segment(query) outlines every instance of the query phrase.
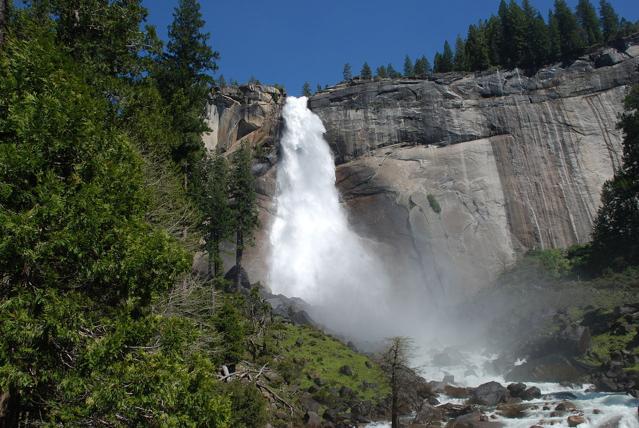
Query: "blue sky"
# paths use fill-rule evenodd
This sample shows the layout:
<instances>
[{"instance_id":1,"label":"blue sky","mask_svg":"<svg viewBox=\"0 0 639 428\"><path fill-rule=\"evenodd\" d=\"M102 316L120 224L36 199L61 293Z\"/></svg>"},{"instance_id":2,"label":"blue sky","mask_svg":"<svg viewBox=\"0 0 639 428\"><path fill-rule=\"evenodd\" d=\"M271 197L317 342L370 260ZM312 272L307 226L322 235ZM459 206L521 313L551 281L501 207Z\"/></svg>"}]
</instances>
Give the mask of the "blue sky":
<instances>
[{"instance_id":1,"label":"blue sky","mask_svg":"<svg viewBox=\"0 0 639 428\"><path fill-rule=\"evenodd\" d=\"M400 72L406 53L413 57L426 55L430 60L446 39L453 42L457 34L465 35L468 25L495 13L500 0L325 0L312 2L307 0L236 0L230 1L200 0L207 31L211 33L211 44L221 55L217 76L223 74L227 80L232 78L244 83L252 76L265 83L282 83L292 95L300 94L304 81L310 81L313 90L318 83L323 86L341 80L343 64L347 62L352 64L354 74L358 73L365 60L373 67L391 62ZM177 0L144 0L145 5L150 10L149 22L157 27L159 35L164 38ZM639 0L610 0L619 15L634 21L639 20ZM533 4L546 16L554 0L532 0ZM567 0L573 8L578 0ZM592 2L598 6L598 0Z\"/></svg>"}]
</instances>

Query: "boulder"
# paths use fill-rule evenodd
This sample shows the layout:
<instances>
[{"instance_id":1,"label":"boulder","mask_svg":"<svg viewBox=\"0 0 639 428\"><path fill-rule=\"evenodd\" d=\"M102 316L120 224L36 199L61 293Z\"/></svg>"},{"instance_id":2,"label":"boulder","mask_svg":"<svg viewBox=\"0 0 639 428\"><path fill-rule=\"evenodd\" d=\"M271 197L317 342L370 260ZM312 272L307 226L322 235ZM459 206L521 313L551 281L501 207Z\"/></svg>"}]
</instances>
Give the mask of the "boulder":
<instances>
[{"instance_id":1,"label":"boulder","mask_svg":"<svg viewBox=\"0 0 639 428\"><path fill-rule=\"evenodd\" d=\"M420 408L417 412L415 417L412 422L415 424L422 424L427 425L440 422L445 419L446 414L443 409L434 406L429 403L426 399L422 404Z\"/></svg>"},{"instance_id":2,"label":"boulder","mask_svg":"<svg viewBox=\"0 0 639 428\"><path fill-rule=\"evenodd\" d=\"M607 48L597 55L594 60L596 67L602 67L611 66L619 63L625 60L627 56L613 48Z\"/></svg>"},{"instance_id":3,"label":"boulder","mask_svg":"<svg viewBox=\"0 0 639 428\"><path fill-rule=\"evenodd\" d=\"M453 385L445 385L443 389L443 393L448 396L452 398L462 399L470 397L471 391L469 388L452 386Z\"/></svg>"},{"instance_id":4,"label":"boulder","mask_svg":"<svg viewBox=\"0 0 639 428\"><path fill-rule=\"evenodd\" d=\"M479 411L474 411L474 412L464 415L458 417L454 420L450 422L446 425L446 428L500 428L505 425L501 423L496 421L491 421L483 414Z\"/></svg>"},{"instance_id":5,"label":"boulder","mask_svg":"<svg viewBox=\"0 0 639 428\"><path fill-rule=\"evenodd\" d=\"M240 287L246 290L250 290L251 284L247 273L244 267L240 267ZM235 282L238 266L234 266L225 274L224 279L234 284Z\"/></svg>"},{"instance_id":6,"label":"boulder","mask_svg":"<svg viewBox=\"0 0 639 428\"><path fill-rule=\"evenodd\" d=\"M527 401L530 400L537 399L541 397L541 392L539 388L534 386L526 389L522 394L520 398Z\"/></svg>"},{"instance_id":7,"label":"boulder","mask_svg":"<svg viewBox=\"0 0 639 428\"><path fill-rule=\"evenodd\" d=\"M567 422L570 428L571 427L575 427L582 424L586 423L586 419L582 416L578 415L572 415L567 418Z\"/></svg>"},{"instance_id":8,"label":"boulder","mask_svg":"<svg viewBox=\"0 0 639 428\"><path fill-rule=\"evenodd\" d=\"M572 381L580 379L585 373L583 369L573 363L572 359L558 354L551 354L539 358L528 360L524 364L515 367L506 375L506 379L510 381L528 381L545 382Z\"/></svg>"},{"instance_id":9,"label":"boulder","mask_svg":"<svg viewBox=\"0 0 639 428\"><path fill-rule=\"evenodd\" d=\"M344 365L339 368L339 373L346 376L353 376L353 371L351 367L347 365Z\"/></svg>"},{"instance_id":10,"label":"boulder","mask_svg":"<svg viewBox=\"0 0 639 428\"><path fill-rule=\"evenodd\" d=\"M526 384L522 383L512 383L507 386L507 388L511 397L520 398L524 398L521 396L525 393L526 389Z\"/></svg>"},{"instance_id":11,"label":"boulder","mask_svg":"<svg viewBox=\"0 0 639 428\"><path fill-rule=\"evenodd\" d=\"M521 418L525 416L525 412L528 407L526 405L518 403L517 404L509 403L502 403L497 405L496 412L500 415L507 418Z\"/></svg>"},{"instance_id":12,"label":"boulder","mask_svg":"<svg viewBox=\"0 0 639 428\"><path fill-rule=\"evenodd\" d=\"M314 411L307 411L304 416L304 422L306 427L313 428L320 428L322 424L322 421L319 415Z\"/></svg>"},{"instance_id":13,"label":"boulder","mask_svg":"<svg viewBox=\"0 0 639 428\"><path fill-rule=\"evenodd\" d=\"M508 395L508 390L497 382L493 381L481 385L471 391L470 403L490 406L494 406L502 402L506 402Z\"/></svg>"}]
</instances>

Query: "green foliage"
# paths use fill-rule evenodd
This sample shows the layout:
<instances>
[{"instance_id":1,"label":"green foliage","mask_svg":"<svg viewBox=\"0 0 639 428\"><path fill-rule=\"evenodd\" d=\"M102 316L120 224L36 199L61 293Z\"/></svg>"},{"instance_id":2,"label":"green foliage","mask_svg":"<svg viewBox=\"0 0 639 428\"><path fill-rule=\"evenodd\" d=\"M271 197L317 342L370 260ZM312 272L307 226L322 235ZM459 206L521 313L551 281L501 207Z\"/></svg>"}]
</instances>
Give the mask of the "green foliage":
<instances>
[{"instance_id":1,"label":"green foliage","mask_svg":"<svg viewBox=\"0 0 639 428\"><path fill-rule=\"evenodd\" d=\"M430 64L428 60L425 56L420 57L415 62L414 72L416 77L423 79L427 77L432 72Z\"/></svg>"},{"instance_id":2,"label":"green foliage","mask_svg":"<svg viewBox=\"0 0 639 428\"><path fill-rule=\"evenodd\" d=\"M593 261L600 269L606 266L610 266L614 269L622 269L629 265L639 265L639 111L639 86L634 86L624 102L626 110L621 119L618 127L624 131L623 152L623 163L612 180L607 181L604 185L602 195L602 204L596 220L593 235Z\"/></svg>"},{"instance_id":3,"label":"green foliage","mask_svg":"<svg viewBox=\"0 0 639 428\"><path fill-rule=\"evenodd\" d=\"M242 145L233 155L233 168L231 176L231 197L234 216L234 222L236 238L236 260L237 274L235 280L235 288L239 287L241 272L241 265L243 253L245 246L253 244L253 234L259 223L256 200L255 181L251 171L252 156L251 151L246 145Z\"/></svg>"},{"instance_id":4,"label":"green foliage","mask_svg":"<svg viewBox=\"0 0 639 428\"><path fill-rule=\"evenodd\" d=\"M350 64L348 63L346 63L343 68L343 80L347 82L351 80L352 80L352 69Z\"/></svg>"},{"instance_id":5,"label":"green foliage","mask_svg":"<svg viewBox=\"0 0 639 428\"><path fill-rule=\"evenodd\" d=\"M579 0L576 9L576 14L577 20L584 34L587 45L591 46L602 42L603 39L599 20L596 12L590 0Z\"/></svg>"},{"instance_id":6,"label":"green foliage","mask_svg":"<svg viewBox=\"0 0 639 428\"><path fill-rule=\"evenodd\" d=\"M467 40L465 45L466 53L466 63L468 71L475 71L484 70L488 68L490 64L490 60L488 52L488 47L485 32L481 28L474 25L469 26Z\"/></svg>"},{"instance_id":7,"label":"green foliage","mask_svg":"<svg viewBox=\"0 0 639 428\"><path fill-rule=\"evenodd\" d=\"M565 250L559 249L549 249L545 250L539 250L533 251L527 256L537 261L542 269L553 278L560 278L571 272L572 264Z\"/></svg>"},{"instance_id":8,"label":"green foliage","mask_svg":"<svg viewBox=\"0 0 639 428\"><path fill-rule=\"evenodd\" d=\"M383 78L389 77L388 76L388 75L386 67L382 65L382 66L377 67L376 72L376 77Z\"/></svg>"},{"instance_id":9,"label":"green foliage","mask_svg":"<svg viewBox=\"0 0 639 428\"><path fill-rule=\"evenodd\" d=\"M371 80L372 78L372 71L370 67L367 62L365 62L362 67L360 74L360 78L364 80Z\"/></svg>"},{"instance_id":10,"label":"green foliage","mask_svg":"<svg viewBox=\"0 0 639 428\"><path fill-rule=\"evenodd\" d=\"M620 25L619 18L613 7L609 1L605 0L600 0L600 18L602 30L602 37L605 42L609 42L615 39L618 35L620 29Z\"/></svg>"},{"instance_id":11,"label":"green foliage","mask_svg":"<svg viewBox=\"0 0 639 428\"><path fill-rule=\"evenodd\" d=\"M240 310L244 302L241 297L230 294L224 296L219 306L216 310L214 324L222 339L223 352L221 356L221 363L229 365L233 365L241 361L246 349L245 339L246 337L246 325Z\"/></svg>"},{"instance_id":12,"label":"green foliage","mask_svg":"<svg viewBox=\"0 0 639 428\"><path fill-rule=\"evenodd\" d=\"M414 77L415 72L413 63L411 59L408 55L406 55L404 60L403 73L404 77Z\"/></svg>"},{"instance_id":13,"label":"green foliage","mask_svg":"<svg viewBox=\"0 0 639 428\"><path fill-rule=\"evenodd\" d=\"M305 82L303 85L302 90L302 95L306 97L311 97L312 95L311 87L309 82Z\"/></svg>"},{"instance_id":14,"label":"green foliage","mask_svg":"<svg viewBox=\"0 0 639 428\"><path fill-rule=\"evenodd\" d=\"M435 213L440 214L441 212L441 207L435 196L431 194L427 194L427 199L431 208Z\"/></svg>"},{"instance_id":15,"label":"green foliage","mask_svg":"<svg viewBox=\"0 0 639 428\"><path fill-rule=\"evenodd\" d=\"M555 0L555 4L554 15L556 20L560 36L560 56L563 61L568 61L575 58L583 52L586 46L581 34L580 29L575 16L564 0Z\"/></svg>"},{"instance_id":16,"label":"green foliage","mask_svg":"<svg viewBox=\"0 0 639 428\"><path fill-rule=\"evenodd\" d=\"M172 126L178 133L179 137L175 143L172 152L174 160L182 166L186 175L203 154L202 133L208 130L204 118L207 99L213 79L208 74L217 70L216 60L219 59L219 53L212 50L208 43L210 35L201 31L205 24L200 11L200 6L197 0L181 0L174 12L173 21L169 28L169 41L167 45L167 51L162 57L156 69L155 73L162 96L168 105Z\"/></svg>"},{"instance_id":17,"label":"green foliage","mask_svg":"<svg viewBox=\"0 0 639 428\"><path fill-rule=\"evenodd\" d=\"M229 196L230 187L228 165L226 159L220 155L212 155L203 160L200 164L195 182L195 190L200 208L203 214L201 228L204 241L203 249L208 253L208 272L216 277L222 275L223 264L220 252L220 245L233 235L233 212L230 205Z\"/></svg>"},{"instance_id":18,"label":"green foliage","mask_svg":"<svg viewBox=\"0 0 639 428\"><path fill-rule=\"evenodd\" d=\"M278 364L278 371L284 376L287 383L298 384L301 389L308 389L313 383L313 379L318 378L327 384L325 388L346 386L352 389L360 399L378 401L386 397L389 391L389 386L382 371L378 365L365 356L353 351L337 340L310 327L296 326L289 324L280 325L281 338L277 341L283 358ZM353 370L353 376L348 376L340 373L340 367L347 365ZM375 383L376 387L367 387L364 381L371 385Z\"/></svg>"},{"instance_id":19,"label":"green foliage","mask_svg":"<svg viewBox=\"0 0 639 428\"><path fill-rule=\"evenodd\" d=\"M466 55L465 41L458 35L456 39L455 46L455 53L453 63L453 69L456 71L464 71L468 70L468 63Z\"/></svg>"},{"instance_id":20,"label":"green foliage","mask_svg":"<svg viewBox=\"0 0 639 428\"><path fill-rule=\"evenodd\" d=\"M224 390L226 394L230 397L232 414L229 426L236 428L244 428L261 427L266 425L268 420L266 401L255 385L249 384L245 384L236 381L226 384Z\"/></svg>"}]
</instances>

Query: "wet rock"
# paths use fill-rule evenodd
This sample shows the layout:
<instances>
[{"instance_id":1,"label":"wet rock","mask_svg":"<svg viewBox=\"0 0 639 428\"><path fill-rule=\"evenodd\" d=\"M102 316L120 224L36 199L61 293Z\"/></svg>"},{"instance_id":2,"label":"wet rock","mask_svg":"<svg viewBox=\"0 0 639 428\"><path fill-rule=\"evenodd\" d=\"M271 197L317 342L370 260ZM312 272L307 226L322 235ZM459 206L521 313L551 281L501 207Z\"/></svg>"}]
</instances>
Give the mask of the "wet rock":
<instances>
[{"instance_id":1,"label":"wet rock","mask_svg":"<svg viewBox=\"0 0 639 428\"><path fill-rule=\"evenodd\" d=\"M575 427L582 424L586 423L586 421L584 417L579 415L572 415L567 418L567 422L570 428L571 427Z\"/></svg>"},{"instance_id":2,"label":"wet rock","mask_svg":"<svg viewBox=\"0 0 639 428\"><path fill-rule=\"evenodd\" d=\"M527 406L522 404L509 404L511 403L506 404L502 403L497 406L496 410L498 414L504 417L509 418L520 418L525 416L525 411L527 410Z\"/></svg>"},{"instance_id":3,"label":"wet rock","mask_svg":"<svg viewBox=\"0 0 639 428\"><path fill-rule=\"evenodd\" d=\"M492 381L479 386L472 391L470 401L473 403L482 405L493 406L501 402L505 402L508 397L508 390L497 382Z\"/></svg>"},{"instance_id":4,"label":"wet rock","mask_svg":"<svg viewBox=\"0 0 639 428\"><path fill-rule=\"evenodd\" d=\"M240 287L246 290L250 290L251 284L247 272L242 266L240 269ZM237 272L237 266L233 266L224 276L225 280L230 282L230 283L234 284L236 278Z\"/></svg>"},{"instance_id":5,"label":"wet rock","mask_svg":"<svg viewBox=\"0 0 639 428\"><path fill-rule=\"evenodd\" d=\"M539 388L534 386L528 388L522 393L521 397L522 399L527 401L540 398L541 396L541 392Z\"/></svg>"},{"instance_id":6,"label":"wet rock","mask_svg":"<svg viewBox=\"0 0 639 428\"><path fill-rule=\"evenodd\" d=\"M552 354L538 358L529 360L525 363L514 368L511 372L507 374L506 379L510 381L514 381L527 380L541 382L555 382L565 380L571 381L581 378L586 372L580 367L575 365L571 359L562 355L556 354Z\"/></svg>"},{"instance_id":7,"label":"wet rock","mask_svg":"<svg viewBox=\"0 0 639 428\"><path fill-rule=\"evenodd\" d=\"M468 388L452 386L453 385L445 385L443 390L444 394L450 397L455 398L461 399L470 397L472 391Z\"/></svg>"},{"instance_id":8,"label":"wet rock","mask_svg":"<svg viewBox=\"0 0 639 428\"><path fill-rule=\"evenodd\" d=\"M437 409L441 410L447 418L456 418L462 415L465 415L474 411L473 406L467 405L462 405L450 403L448 403L437 406Z\"/></svg>"},{"instance_id":9,"label":"wet rock","mask_svg":"<svg viewBox=\"0 0 639 428\"><path fill-rule=\"evenodd\" d=\"M464 415L458 417L453 421L449 422L446 426L446 428L500 428L504 426L502 423L495 421L491 421L484 415L479 411L474 411L474 412Z\"/></svg>"},{"instance_id":10,"label":"wet rock","mask_svg":"<svg viewBox=\"0 0 639 428\"><path fill-rule=\"evenodd\" d=\"M566 412L571 412L576 410L576 405L573 403L568 401L564 401L560 403L555 407L556 412L557 411Z\"/></svg>"},{"instance_id":11,"label":"wet rock","mask_svg":"<svg viewBox=\"0 0 639 428\"><path fill-rule=\"evenodd\" d=\"M520 398L522 398L522 396L526 390L526 384L522 383L512 383L507 386L507 388L511 397Z\"/></svg>"}]
</instances>

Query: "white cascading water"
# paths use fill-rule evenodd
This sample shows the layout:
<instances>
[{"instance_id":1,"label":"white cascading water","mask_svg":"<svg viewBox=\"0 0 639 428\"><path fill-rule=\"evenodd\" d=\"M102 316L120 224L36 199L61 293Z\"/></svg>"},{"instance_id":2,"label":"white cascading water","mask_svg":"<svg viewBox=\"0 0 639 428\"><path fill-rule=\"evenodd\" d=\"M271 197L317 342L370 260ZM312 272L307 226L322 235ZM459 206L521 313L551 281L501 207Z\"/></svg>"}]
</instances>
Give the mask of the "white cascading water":
<instances>
[{"instance_id":1,"label":"white cascading water","mask_svg":"<svg viewBox=\"0 0 639 428\"><path fill-rule=\"evenodd\" d=\"M274 292L302 298L313 306L313 316L327 327L348 335L356 335L360 339L376 339L392 333L388 320L388 281L381 263L365 246L365 242L349 228L346 214L340 204L338 192L335 186L335 165L329 146L323 137L325 129L319 117L307 108L307 97L288 97L283 111L286 127L281 143L281 158L277 178L277 213L270 234L271 245L270 284Z\"/></svg>"}]
</instances>

